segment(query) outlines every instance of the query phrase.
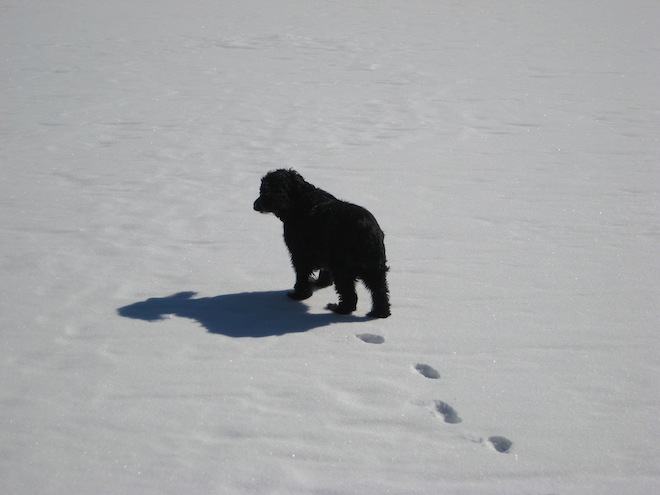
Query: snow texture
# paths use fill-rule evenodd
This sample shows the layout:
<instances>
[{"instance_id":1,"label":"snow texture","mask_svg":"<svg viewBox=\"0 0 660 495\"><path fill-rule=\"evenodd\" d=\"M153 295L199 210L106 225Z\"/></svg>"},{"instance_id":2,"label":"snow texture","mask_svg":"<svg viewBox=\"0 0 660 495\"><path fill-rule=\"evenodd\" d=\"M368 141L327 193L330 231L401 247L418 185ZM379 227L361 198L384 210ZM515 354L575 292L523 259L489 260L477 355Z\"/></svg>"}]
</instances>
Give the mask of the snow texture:
<instances>
[{"instance_id":1,"label":"snow texture","mask_svg":"<svg viewBox=\"0 0 660 495\"><path fill-rule=\"evenodd\" d=\"M660 5L653 1L322 1L60 1L0 1L0 126L3 179L0 183L0 483L5 494L263 494L647 494L660 492L659 422L660 194ZM362 287L356 314L340 317L323 308L337 297L329 287L303 303L287 300L294 280L278 219L251 211L261 178L269 169L293 166L310 182L373 212L386 233L393 316L385 320L368 320L369 298Z\"/></svg>"}]
</instances>

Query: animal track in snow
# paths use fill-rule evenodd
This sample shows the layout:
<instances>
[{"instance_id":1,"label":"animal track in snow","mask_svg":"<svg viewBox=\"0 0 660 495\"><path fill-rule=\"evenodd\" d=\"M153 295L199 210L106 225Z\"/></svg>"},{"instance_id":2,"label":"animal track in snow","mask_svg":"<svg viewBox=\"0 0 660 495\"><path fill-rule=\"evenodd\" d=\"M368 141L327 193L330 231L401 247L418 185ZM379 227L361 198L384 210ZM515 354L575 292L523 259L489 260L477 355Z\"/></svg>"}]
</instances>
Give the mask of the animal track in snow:
<instances>
[{"instance_id":1,"label":"animal track in snow","mask_svg":"<svg viewBox=\"0 0 660 495\"><path fill-rule=\"evenodd\" d=\"M419 364L414 365L414 369L418 372L423 376L429 379L436 379L440 378L439 372L429 365L425 364L417 363Z\"/></svg>"},{"instance_id":2,"label":"animal track in snow","mask_svg":"<svg viewBox=\"0 0 660 495\"><path fill-rule=\"evenodd\" d=\"M482 445L499 453L509 454L514 442L502 436L491 436L486 438L470 435L465 437L471 441ZM431 407L434 414L440 417L445 423L452 424L457 424L463 422L454 408L445 402L440 400L434 400ZM415 371L427 379L440 379L440 373L430 365L422 363L418 363L411 366ZM367 333L362 334L356 334L355 337L366 343L373 344L382 344L385 340L383 336Z\"/></svg>"},{"instance_id":3,"label":"animal track in snow","mask_svg":"<svg viewBox=\"0 0 660 495\"><path fill-rule=\"evenodd\" d=\"M443 420L447 423L452 424L456 424L462 421L455 410L448 404L442 401L436 400L434 403L434 411L441 416Z\"/></svg>"},{"instance_id":4,"label":"animal track in snow","mask_svg":"<svg viewBox=\"0 0 660 495\"><path fill-rule=\"evenodd\" d=\"M366 333L364 334L357 334L356 337L362 341L366 343L373 344L381 344L385 341L384 337L378 335Z\"/></svg>"},{"instance_id":5,"label":"animal track in snow","mask_svg":"<svg viewBox=\"0 0 660 495\"><path fill-rule=\"evenodd\" d=\"M484 440L484 444L493 448L498 452L503 453L508 453L511 448L513 444L511 441L504 437L500 436L491 436L487 438L489 439Z\"/></svg>"},{"instance_id":6,"label":"animal track in snow","mask_svg":"<svg viewBox=\"0 0 660 495\"><path fill-rule=\"evenodd\" d=\"M470 441L481 445L491 450L496 451L500 453L509 453L512 446L513 446L513 442L506 438L501 436L491 436L486 438L471 434L467 433L464 434L464 438Z\"/></svg>"}]
</instances>

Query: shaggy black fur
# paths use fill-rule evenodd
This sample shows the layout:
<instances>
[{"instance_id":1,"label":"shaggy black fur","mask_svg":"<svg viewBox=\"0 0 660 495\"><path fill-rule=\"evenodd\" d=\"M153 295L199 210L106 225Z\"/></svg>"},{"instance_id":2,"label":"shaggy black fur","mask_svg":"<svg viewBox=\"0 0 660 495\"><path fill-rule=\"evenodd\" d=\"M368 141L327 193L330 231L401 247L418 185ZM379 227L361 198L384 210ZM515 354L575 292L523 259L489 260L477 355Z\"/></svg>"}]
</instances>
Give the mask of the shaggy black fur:
<instances>
[{"instance_id":1,"label":"shaggy black fur","mask_svg":"<svg viewBox=\"0 0 660 495\"><path fill-rule=\"evenodd\" d=\"M339 314L347 314L356 310L357 298L355 287L357 279L361 279L372 295L372 308L368 315L372 317L384 318L390 316L390 307L386 277L387 270L384 240L384 235L373 215L362 207L339 200L329 193L320 189L305 181L301 175L293 170L280 169L268 173L262 180L259 197L254 204L254 210L263 213L273 213L283 222L285 239L296 275L294 290L288 294L292 299L301 300L309 298L313 292L313 286L326 287L334 282L339 298L339 304L328 304L327 308ZM318 278L314 280L310 277L315 270L319 270Z\"/></svg>"}]
</instances>

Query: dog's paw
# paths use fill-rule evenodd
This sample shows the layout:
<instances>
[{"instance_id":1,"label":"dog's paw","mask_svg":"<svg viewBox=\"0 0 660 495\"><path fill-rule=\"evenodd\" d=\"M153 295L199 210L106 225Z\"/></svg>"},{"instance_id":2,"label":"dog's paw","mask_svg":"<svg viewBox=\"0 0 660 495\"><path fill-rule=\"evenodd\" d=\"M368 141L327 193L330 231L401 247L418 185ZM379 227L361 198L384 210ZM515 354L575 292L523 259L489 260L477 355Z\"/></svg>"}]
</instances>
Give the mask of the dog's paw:
<instances>
[{"instance_id":1,"label":"dog's paw","mask_svg":"<svg viewBox=\"0 0 660 495\"><path fill-rule=\"evenodd\" d=\"M391 313L389 309L386 309L382 310L373 310L366 314L368 316L372 318L385 318L390 317Z\"/></svg>"},{"instance_id":2,"label":"dog's paw","mask_svg":"<svg viewBox=\"0 0 660 495\"><path fill-rule=\"evenodd\" d=\"M352 313L355 309L348 306L343 306L340 304L333 303L329 303L326 307L326 309L330 310L338 314L340 314L344 315Z\"/></svg>"},{"instance_id":3,"label":"dog's paw","mask_svg":"<svg viewBox=\"0 0 660 495\"><path fill-rule=\"evenodd\" d=\"M295 290L287 293L288 297L294 300L299 301L307 299L312 296L313 292L311 290L307 291L295 291Z\"/></svg>"}]
</instances>

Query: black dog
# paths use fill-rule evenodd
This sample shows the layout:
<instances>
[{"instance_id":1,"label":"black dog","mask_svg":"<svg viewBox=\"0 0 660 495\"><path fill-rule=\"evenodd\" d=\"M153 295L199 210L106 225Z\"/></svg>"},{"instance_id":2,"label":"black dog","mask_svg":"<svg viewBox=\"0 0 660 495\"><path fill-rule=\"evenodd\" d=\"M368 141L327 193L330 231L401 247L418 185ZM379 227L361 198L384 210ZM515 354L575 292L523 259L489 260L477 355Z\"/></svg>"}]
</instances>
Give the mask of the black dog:
<instances>
[{"instance_id":1,"label":"black dog","mask_svg":"<svg viewBox=\"0 0 660 495\"><path fill-rule=\"evenodd\" d=\"M294 290L288 294L292 299L301 300L309 298L313 292L313 286L326 287L334 282L339 298L339 304L328 304L327 308L339 314L349 314L355 310L357 305L356 282L360 278L372 294L372 310L367 314L372 317L384 318L390 316L390 307L386 277L387 270L384 240L384 235L373 215L362 207L339 200L329 193L318 188L307 182L296 171L280 169L268 173L262 180L259 197L254 204L254 210L263 213L273 213L283 222L285 242L289 250L296 275ZM317 280L310 279L314 270L320 270Z\"/></svg>"}]
</instances>

